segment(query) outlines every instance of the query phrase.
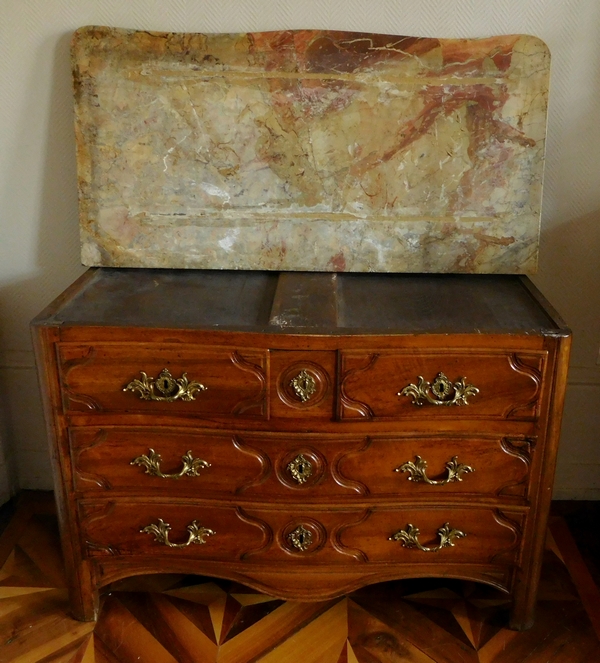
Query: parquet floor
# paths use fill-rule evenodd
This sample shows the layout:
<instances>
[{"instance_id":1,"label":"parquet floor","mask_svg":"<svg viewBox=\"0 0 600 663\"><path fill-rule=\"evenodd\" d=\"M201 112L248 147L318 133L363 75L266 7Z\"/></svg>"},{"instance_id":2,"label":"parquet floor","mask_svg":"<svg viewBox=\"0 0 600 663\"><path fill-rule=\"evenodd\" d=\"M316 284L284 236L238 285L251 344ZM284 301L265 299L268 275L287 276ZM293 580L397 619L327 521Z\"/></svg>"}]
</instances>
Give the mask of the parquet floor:
<instances>
[{"instance_id":1,"label":"parquet floor","mask_svg":"<svg viewBox=\"0 0 600 663\"><path fill-rule=\"evenodd\" d=\"M378 584L334 600L317 603L284 602L236 584L202 577L163 575L129 579L112 586L104 598L98 623L80 623L70 618L55 518L47 502L22 504L0 538L0 662L7 663L249 663L397 663L403 661L418 663L593 663L600 660L600 596L562 519L554 519L549 532L536 624L529 632L517 633L504 629L509 604L503 594L486 586L451 580L415 580Z\"/></svg>"}]
</instances>

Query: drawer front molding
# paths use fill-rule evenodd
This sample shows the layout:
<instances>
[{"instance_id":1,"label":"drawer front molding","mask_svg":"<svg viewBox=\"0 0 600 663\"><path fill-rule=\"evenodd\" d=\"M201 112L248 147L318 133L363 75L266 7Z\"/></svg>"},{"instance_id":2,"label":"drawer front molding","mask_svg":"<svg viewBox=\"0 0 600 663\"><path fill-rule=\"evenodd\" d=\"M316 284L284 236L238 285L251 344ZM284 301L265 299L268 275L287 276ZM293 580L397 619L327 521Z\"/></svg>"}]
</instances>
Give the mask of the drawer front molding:
<instances>
[{"instance_id":1,"label":"drawer front molding","mask_svg":"<svg viewBox=\"0 0 600 663\"><path fill-rule=\"evenodd\" d=\"M268 351L259 349L207 348L199 345L136 343L101 343L92 346L66 342L58 344L58 357L61 373L64 412L69 413L94 411L127 416L133 414L160 415L214 416L267 419L268 415L267 382Z\"/></svg>"},{"instance_id":2,"label":"drawer front molding","mask_svg":"<svg viewBox=\"0 0 600 663\"><path fill-rule=\"evenodd\" d=\"M346 351L340 352L340 397L338 415L342 421L370 420L393 421L417 418L433 422L444 419L508 419L534 421L539 418L547 352L529 353L517 353L505 351L470 351L449 349L436 352L381 351L377 353ZM423 376L436 376L430 382Z\"/></svg>"}]
</instances>

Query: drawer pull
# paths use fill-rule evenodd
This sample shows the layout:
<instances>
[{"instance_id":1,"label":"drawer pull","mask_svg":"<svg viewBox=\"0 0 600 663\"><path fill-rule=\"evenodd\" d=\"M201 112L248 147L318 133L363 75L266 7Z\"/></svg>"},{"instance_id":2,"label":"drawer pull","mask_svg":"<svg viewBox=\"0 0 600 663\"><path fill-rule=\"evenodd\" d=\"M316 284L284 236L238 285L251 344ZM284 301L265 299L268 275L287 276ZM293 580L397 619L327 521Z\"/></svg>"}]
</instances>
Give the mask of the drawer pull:
<instances>
[{"instance_id":1,"label":"drawer pull","mask_svg":"<svg viewBox=\"0 0 600 663\"><path fill-rule=\"evenodd\" d=\"M170 402L177 400L190 401L194 400L197 393L207 389L204 385L195 381L189 381L187 377L187 373L183 373L182 378L174 379L169 370L165 368L161 372L156 380L152 377L149 377L144 371L140 371L142 378L132 380L122 391L127 391L138 392L139 398L143 400L163 401Z\"/></svg>"},{"instance_id":2,"label":"drawer pull","mask_svg":"<svg viewBox=\"0 0 600 663\"><path fill-rule=\"evenodd\" d=\"M400 541L403 547L411 549L416 548L424 552L436 552L446 547L453 547L455 539L466 537L466 533L450 527L449 523L445 523L442 527L438 529L437 534L440 539L439 545L435 547L427 547L422 545L417 538L420 534L420 530L411 524L408 524L406 530L401 530L391 536L388 540L392 541Z\"/></svg>"},{"instance_id":3,"label":"drawer pull","mask_svg":"<svg viewBox=\"0 0 600 663\"><path fill-rule=\"evenodd\" d=\"M450 461L446 462L445 466L447 473L447 478L440 480L433 480L428 477L426 473L427 467L427 461L417 455L414 462L408 461L394 470L396 472L409 472L408 481L423 482L432 485L445 485L453 482L462 481L462 474L474 472L474 468L458 462L456 455Z\"/></svg>"},{"instance_id":4,"label":"drawer pull","mask_svg":"<svg viewBox=\"0 0 600 663\"><path fill-rule=\"evenodd\" d=\"M303 402L307 402L314 395L317 390L316 380L304 369L290 381L290 386L292 386L297 397Z\"/></svg>"},{"instance_id":5,"label":"drawer pull","mask_svg":"<svg viewBox=\"0 0 600 663\"><path fill-rule=\"evenodd\" d=\"M313 533L301 525L288 535L288 539L295 548L301 551L306 551L311 545L313 541Z\"/></svg>"},{"instance_id":6,"label":"drawer pull","mask_svg":"<svg viewBox=\"0 0 600 663\"><path fill-rule=\"evenodd\" d=\"M163 458L153 449L149 449L148 455L142 454L130 462L131 465L139 465L145 467L145 473L162 478L177 479L185 475L193 477L200 476L199 470L210 468L210 463L199 458L194 458L190 449L182 458L182 469L177 473L164 474L160 469L160 464Z\"/></svg>"},{"instance_id":7,"label":"drawer pull","mask_svg":"<svg viewBox=\"0 0 600 663\"><path fill-rule=\"evenodd\" d=\"M217 534L214 530L201 526L195 520L187 526L188 534L188 541L180 544L170 542L168 536L171 526L159 517L158 524L151 524L141 529L140 532L154 535L156 541L169 547L174 548L183 548L193 544L206 544L205 537Z\"/></svg>"},{"instance_id":8,"label":"drawer pull","mask_svg":"<svg viewBox=\"0 0 600 663\"><path fill-rule=\"evenodd\" d=\"M425 380L422 376L418 376L418 384L412 383L402 389L397 395L400 396L411 396L413 399L413 405L422 406L427 402L435 406L469 405L467 398L475 395L479 393L479 389L473 385L466 383L466 377L462 377L453 384L442 371L436 377L432 383ZM436 398L432 397L430 390L433 394Z\"/></svg>"},{"instance_id":9,"label":"drawer pull","mask_svg":"<svg viewBox=\"0 0 600 663\"><path fill-rule=\"evenodd\" d=\"M313 473L313 468L311 462L302 454L300 454L286 466L292 476L297 482L299 484L304 484Z\"/></svg>"}]
</instances>

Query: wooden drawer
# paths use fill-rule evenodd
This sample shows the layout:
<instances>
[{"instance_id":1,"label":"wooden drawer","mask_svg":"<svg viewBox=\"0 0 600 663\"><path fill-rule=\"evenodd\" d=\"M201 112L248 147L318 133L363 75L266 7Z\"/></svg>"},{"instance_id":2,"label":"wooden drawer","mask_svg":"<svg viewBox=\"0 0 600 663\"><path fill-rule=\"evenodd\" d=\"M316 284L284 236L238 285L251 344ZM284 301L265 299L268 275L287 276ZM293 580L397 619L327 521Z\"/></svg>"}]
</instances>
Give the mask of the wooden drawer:
<instances>
[{"instance_id":1,"label":"wooden drawer","mask_svg":"<svg viewBox=\"0 0 600 663\"><path fill-rule=\"evenodd\" d=\"M425 352L419 351L393 351L387 352L341 351L340 401L339 415L342 420L369 419L397 420L405 418L426 418L437 421L449 418L474 419L480 418L499 419L534 420L539 417L547 352L514 353L502 351L458 351L450 349L446 351Z\"/></svg>"},{"instance_id":2,"label":"wooden drawer","mask_svg":"<svg viewBox=\"0 0 600 663\"><path fill-rule=\"evenodd\" d=\"M119 490L134 492L153 490L175 495L203 496L208 498L241 496L246 499L268 500L273 499L301 500L374 498L395 499L455 499L459 495L526 499L529 486L529 474L534 440L522 437L448 435L444 436L406 435L372 436L306 435L205 431L176 428L115 427L86 428L70 429L70 440L74 490L85 492Z\"/></svg>"},{"instance_id":3,"label":"wooden drawer","mask_svg":"<svg viewBox=\"0 0 600 663\"><path fill-rule=\"evenodd\" d=\"M244 555L263 548L268 542L268 534L261 523L246 517L240 508L215 506L209 503L176 503L172 501L163 503L149 499L142 502L130 500L121 502L83 502L78 506L83 535L84 551L87 556L112 555L152 554L192 556L204 559L224 559L232 561L241 559ZM167 540L177 546L191 541L193 525L196 540L204 543L191 543L184 547L171 547L165 544Z\"/></svg>"},{"instance_id":4,"label":"wooden drawer","mask_svg":"<svg viewBox=\"0 0 600 663\"><path fill-rule=\"evenodd\" d=\"M358 486L363 494L385 499L456 500L468 495L479 497L514 498L520 501L528 498L531 466L536 439L519 436L414 435L369 436L359 450L349 450L339 458L334 468L337 482Z\"/></svg>"},{"instance_id":5,"label":"wooden drawer","mask_svg":"<svg viewBox=\"0 0 600 663\"><path fill-rule=\"evenodd\" d=\"M390 510L366 510L362 518L341 527L336 533L337 545L347 554L352 554L358 559L365 558L372 562L423 563L439 562L444 563L512 564L517 562L526 514L485 508L432 507L417 506Z\"/></svg>"},{"instance_id":6,"label":"wooden drawer","mask_svg":"<svg viewBox=\"0 0 600 663\"><path fill-rule=\"evenodd\" d=\"M118 490L143 491L161 491L166 494L179 495L183 494L210 497L220 496L227 497L243 493L246 487L265 480L271 472L271 461L265 454L249 446L236 434L180 428L119 427L95 428L73 428L69 431L74 489L85 492Z\"/></svg>"},{"instance_id":7,"label":"wooden drawer","mask_svg":"<svg viewBox=\"0 0 600 663\"><path fill-rule=\"evenodd\" d=\"M209 349L199 346L178 344L166 345L123 343L88 345L64 343L58 345L64 412L104 412L153 414L206 415L264 418L268 417L266 391L267 353L261 350L226 348Z\"/></svg>"},{"instance_id":8,"label":"wooden drawer","mask_svg":"<svg viewBox=\"0 0 600 663\"><path fill-rule=\"evenodd\" d=\"M454 563L513 564L517 561L525 514L484 508L452 507L420 507L385 509L308 509L304 508L258 509L215 505L209 502L165 502L145 501L80 502L80 518L84 536L86 554L90 556L107 555L159 554L234 562L239 561L297 564L339 564L372 562L419 563Z\"/></svg>"}]
</instances>

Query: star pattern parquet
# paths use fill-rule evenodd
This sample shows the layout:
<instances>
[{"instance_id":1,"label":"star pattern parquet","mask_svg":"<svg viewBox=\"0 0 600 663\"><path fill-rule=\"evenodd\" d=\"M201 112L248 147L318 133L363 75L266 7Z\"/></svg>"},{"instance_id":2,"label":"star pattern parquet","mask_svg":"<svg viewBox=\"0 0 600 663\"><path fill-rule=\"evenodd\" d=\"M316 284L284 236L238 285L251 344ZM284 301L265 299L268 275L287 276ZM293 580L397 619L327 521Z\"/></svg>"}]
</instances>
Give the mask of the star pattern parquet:
<instances>
[{"instance_id":1,"label":"star pattern parquet","mask_svg":"<svg viewBox=\"0 0 600 663\"><path fill-rule=\"evenodd\" d=\"M593 598L594 587L579 593L568 571L576 561L566 528L559 522L548 536L536 623L530 631L519 633L506 629L509 601L503 593L485 585L448 579L424 579L389 582L367 587L341 598L317 603L285 602L232 582L194 576L162 575L126 579L107 588L98 623L81 623L70 618L55 517L32 508L19 510L0 539L0 663L337 663L551 663L592 663L600 660L600 642L594 626L598 626L597 613L588 615L579 594Z\"/></svg>"}]
</instances>

